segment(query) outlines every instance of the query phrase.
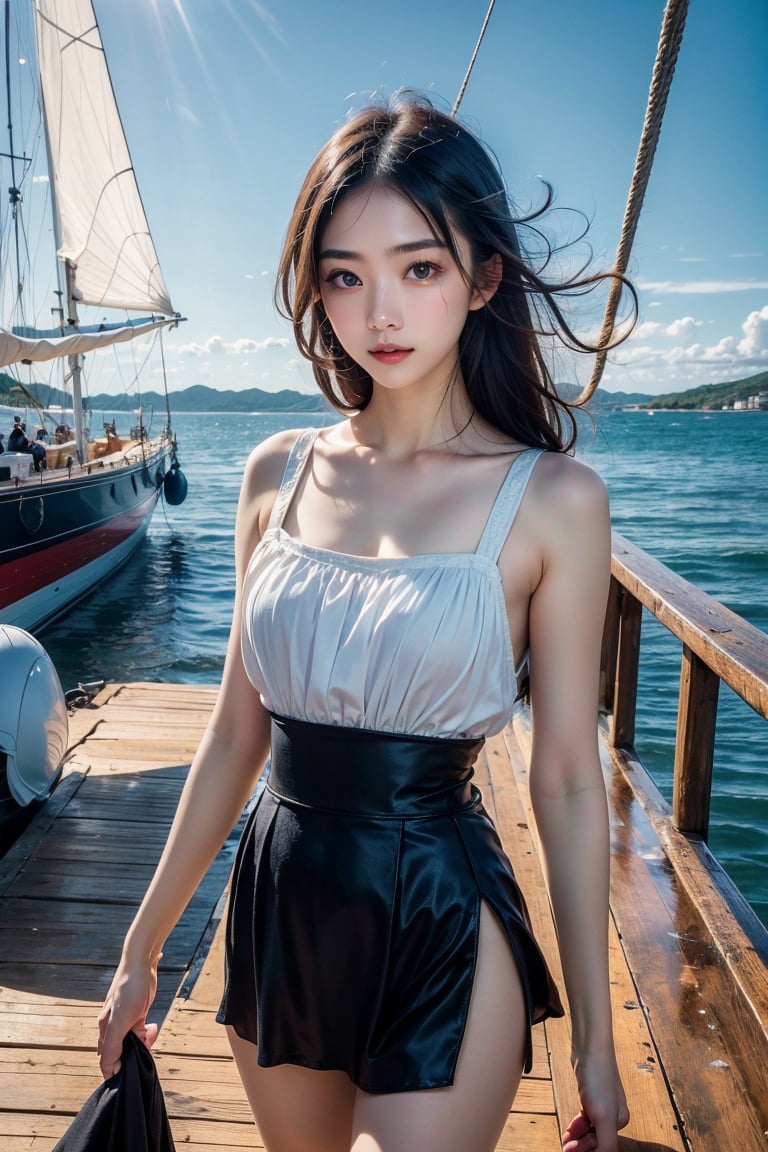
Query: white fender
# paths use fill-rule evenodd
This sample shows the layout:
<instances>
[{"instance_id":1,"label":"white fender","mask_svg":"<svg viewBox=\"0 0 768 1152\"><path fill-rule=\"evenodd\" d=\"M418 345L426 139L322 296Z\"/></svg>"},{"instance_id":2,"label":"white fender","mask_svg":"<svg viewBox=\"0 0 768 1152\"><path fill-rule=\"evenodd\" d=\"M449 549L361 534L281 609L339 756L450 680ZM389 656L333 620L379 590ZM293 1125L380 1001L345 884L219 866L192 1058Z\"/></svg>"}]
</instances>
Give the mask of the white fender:
<instances>
[{"instance_id":1,"label":"white fender","mask_svg":"<svg viewBox=\"0 0 768 1152\"><path fill-rule=\"evenodd\" d=\"M8 787L14 800L22 807L44 797L52 787L68 744L68 717L63 690L53 663L42 645L28 632L12 625L0 625L0 750L6 754Z\"/></svg>"}]
</instances>

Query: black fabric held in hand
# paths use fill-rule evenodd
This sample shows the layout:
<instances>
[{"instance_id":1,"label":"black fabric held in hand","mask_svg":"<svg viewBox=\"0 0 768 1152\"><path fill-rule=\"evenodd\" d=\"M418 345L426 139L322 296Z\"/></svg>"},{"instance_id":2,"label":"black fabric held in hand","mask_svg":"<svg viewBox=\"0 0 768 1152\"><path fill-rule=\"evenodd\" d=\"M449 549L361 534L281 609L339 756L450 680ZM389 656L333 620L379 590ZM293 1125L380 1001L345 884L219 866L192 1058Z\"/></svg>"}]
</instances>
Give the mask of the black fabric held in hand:
<instances>
[{"instance_id":1,"label":"black fabric held in hand","mask_svg":"<svg viewBox=\"0 0 768 1152\"><path fill-rule=\"evenodd\" d=\"M124 1039L120 1071L101 1085L88 1099L62 1138L52 1152L176 1152L168 1120L164 1099L151 1053L132 1032Z\"/></svg>"}]
</instances>

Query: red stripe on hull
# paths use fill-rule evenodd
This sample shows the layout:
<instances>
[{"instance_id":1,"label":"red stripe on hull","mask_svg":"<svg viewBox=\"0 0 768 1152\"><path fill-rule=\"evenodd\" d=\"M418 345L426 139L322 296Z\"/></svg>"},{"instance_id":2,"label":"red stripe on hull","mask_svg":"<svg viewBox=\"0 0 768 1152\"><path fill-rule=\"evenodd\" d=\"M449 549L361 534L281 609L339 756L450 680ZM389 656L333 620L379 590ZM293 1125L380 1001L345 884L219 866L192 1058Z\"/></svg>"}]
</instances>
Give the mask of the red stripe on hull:
<instances>
[{"instance_id":1,"label":"red stripe on hull","mask_svg":"<svg viewBox=\"0 0 768 1152\"><path fill-rule=\"evenodd\" d=\"M135 533L152 514L160 491L151 491L147 500L94 529L11 562L3 566L3 586L0 590L0 611L46 587L64 579L99 558L104 558Z\"/></svg>"}]
</instances>

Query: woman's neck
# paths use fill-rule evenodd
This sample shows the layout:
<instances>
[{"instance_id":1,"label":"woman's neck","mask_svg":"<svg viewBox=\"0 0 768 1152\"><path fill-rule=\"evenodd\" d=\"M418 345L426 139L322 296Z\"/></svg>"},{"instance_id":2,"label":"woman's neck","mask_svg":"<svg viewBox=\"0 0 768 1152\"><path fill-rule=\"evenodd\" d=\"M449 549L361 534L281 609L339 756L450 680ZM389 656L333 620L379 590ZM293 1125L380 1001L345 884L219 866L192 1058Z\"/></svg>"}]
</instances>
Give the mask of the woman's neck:
<instances>
[{"instance_id":1,"label":"woman's neck","mask_svg":"<svg viewBox=\"0 0 768 1152\"><path fill-rule=\"evenodd\" d=\"M358 442L377 449L390 458L406 458L431 449L451 447L461 452L460 441L473 421L473 411L463 383L459 381L440 391L418 388L397 390L374 388L371 400L365 409L350 419L350 431Z\"/></svg>"}]
</instances>

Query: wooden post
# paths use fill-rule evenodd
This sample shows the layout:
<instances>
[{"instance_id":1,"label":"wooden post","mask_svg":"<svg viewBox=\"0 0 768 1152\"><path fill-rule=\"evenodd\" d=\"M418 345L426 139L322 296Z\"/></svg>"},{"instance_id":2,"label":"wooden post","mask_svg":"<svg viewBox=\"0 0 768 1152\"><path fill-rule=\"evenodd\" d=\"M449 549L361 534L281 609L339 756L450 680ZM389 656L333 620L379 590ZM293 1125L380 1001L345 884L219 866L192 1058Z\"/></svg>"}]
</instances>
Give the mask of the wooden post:
<instances>
[{"instance_id":1,"label":"wooden post","mask_svg":"<svg viewBox=\"0 0 768 1152\"><path fill-rule=\"evenodd\" d=\"M613 575L611 578L603 633L601 653L599 706L602 711L609 713L613 712L619 639L622 586Z\"/></svg>"},{"instance_id":2,"label":"wooden post","mask_svg":"<svg viewBox=\"0 0 768 1152\"><path fill-rule=\"evenodd\" d=\"M617 747L632 748L634 744L642 609L641 603L625 589L621 589L620 622L613 713L609 743Z\"/></svg>"},{"instance_id":3,"label":"wooden post","mask_svg":"<svg viewBox=\"0 0 768 1152\"><path fill-rule=\"evenodd\" d=\"M673 783L673 822L680 831L700 835L706 840L708 834L717 707L720 681L718 676L684 644L682 658Z\"/></svg>"}]
</instances>

